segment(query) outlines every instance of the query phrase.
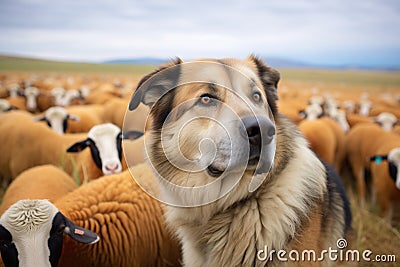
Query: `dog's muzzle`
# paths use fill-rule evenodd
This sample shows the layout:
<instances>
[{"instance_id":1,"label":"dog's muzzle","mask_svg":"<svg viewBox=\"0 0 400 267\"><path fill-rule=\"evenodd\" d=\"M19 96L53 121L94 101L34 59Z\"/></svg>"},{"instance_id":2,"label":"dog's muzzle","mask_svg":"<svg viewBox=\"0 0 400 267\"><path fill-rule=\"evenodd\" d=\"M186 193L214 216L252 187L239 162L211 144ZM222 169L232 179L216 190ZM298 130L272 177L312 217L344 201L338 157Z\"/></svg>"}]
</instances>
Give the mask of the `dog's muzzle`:
<instances>
[{"instance_id":1,"label":"dog's muzzle","mask_svg":"<svg viewBox=\"0 0 400 267\"><path fill-rule=\"evenodd\" d=\"M274 124L269 118L262 116L257 117L253 116L250 116L242 118L242 122L244 126L244 131L243 128L240 132L242 137L249 141L249 150L248 165L253 166L257 164L256 174L267 173L272 165L273 158L275 151L275 144L274 140L276 131Z\"/></svg>"}]
</instances>

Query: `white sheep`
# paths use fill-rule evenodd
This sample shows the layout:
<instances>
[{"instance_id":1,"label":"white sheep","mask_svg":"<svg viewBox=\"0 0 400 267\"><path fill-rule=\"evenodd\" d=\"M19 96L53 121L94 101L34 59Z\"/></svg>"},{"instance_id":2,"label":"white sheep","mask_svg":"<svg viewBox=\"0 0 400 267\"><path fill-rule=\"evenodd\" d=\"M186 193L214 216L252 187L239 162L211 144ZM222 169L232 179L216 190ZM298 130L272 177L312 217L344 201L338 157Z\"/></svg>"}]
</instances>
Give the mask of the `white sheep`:
<instances>
[{"instance_id":1,"label":"white sheep","mask_svg":"<svg viewBox=\"0 0 400 267\"><path fill-rule=\"evenodd\" d=\"M49 164L60 166L70 175L75 177L78 176L81 181L86 177L88 180L95 179L101 176L122 171L121 157L122 159L122 149L121 145L123 136L120 129L116 126L111 124L104 124L95 126L86 134L71 134L59 135L44 125L39 124L33 121L31 116L25 112L17 111L13 111L2 115L0 118L0 139L3 143L2 148L2 155L0 158L0 176L6 179L10 179L14 178L23 171L27 169L38 165ZM139 137L143 133L132 132L124 134L130 138ZM70 155L65 152L82 152L77 155ZM84 149L90 147L90 151Z\"/></svg>"},{"instance_id":2,"label":"white sheep","mask_svg":"<svg viewBox=\"0 0 400 267\"><path fill-rule=\"evenodd\" d=\"M51 95L54 97L55 101L55 105L60 106L61 106L62 99L65 93L65 89L62 87L56 87L51 90Z\"/></svg>"},{"instance_id":3,"label":"white sheep","mask_svg":"<svg viewBox=\"0 0 400 267\"><path fill-rule=\"evenodd\" d=\"M37 108L37 98L40 94L40 92L38 88L34 87L26 87L22 94L25 96L26 100L26 108L30 111L35 111Z\"/></svg>"},{"instance_id":4,"label":"white sheep","mask_svg":"<svg viewBox=\"0 0 400 267\"><path fill-rule=\"evenodd\" d=\"M353 114L355 111L356 106L354 101L350 100L346 100L342 102L342 106L345 110L348 114L349 113Z\"/></svg>"},{"instance_id":5,"label":"white sheep","mask_svg":"<svg viewBox=\"0 0 400 267\"><path fill-rule=\"evenodd\" d=\"M20 200L9 208L0 218L0 224L1 254L3 262L5 266L39 266L44 267L57 266L62 251L63 243L63 233L67 234L75 241L85 244L93 244L99 241L99 237L92 232L76 225L60 212L52 203L47 200Z\"/></svg>"},{"instance_id":6,"label":"white sheep","mask_svg":"<svg viewBox=\"0 0 400 267\"><path fill-rule=\"evenodd\" d=\"M15 109L17 109L17 108L11 105L8 100L4 99L0 99L0 114L1 114L8 111Z\"/></svg>"},{"instance_id":7,"label":"white sheep","mask_svg":"<svg viewBox=\"0 0 400 267\"><path fill-rule=\"evenodd\" d=\"M396 116L391 113L387 112L382 112L377 116L373 118L372 117L372 121L380 125L384 130L389 132L393 129L395 125L400 125L400 121L398 120Z\"/></svg>"},{"instance_id":8,"label":"white sheep","mask_svg":"<svg viewBox=\"0 0 400 267\"><path fill-rule=\"evenodd\" d=\"M311 104L313 105L308 105L305 109L299 112L300 115L304 118L308 120L315 120L323 116L323 110L321 106L317 104Z\"/></svg>"},{"instance_id":9,"label":"white sheep","mask_svg":"<svg viewBox=\"0 0 400 267\"><path fill-rule=\"evenodd\" d=\"M11 84L8 88L7 90L10 98L14 98L18 97L21 91L21 90L18 84Z\"/></svg>"},{"instance_id":10,"label":"white sheep","mask_svg":"<svg viewBox=\"0 0 400 267\"><path fill-rule=\"evenodd\" d=\"M80 119L78 116L72 115L67 112L63 107L52 107L47 110L46 111L43 116L35 118L35 121L45 121L52 130L59 134L64 134L68 128L68 122L69 120L74 121L79 121ZM93 126L95 125L90 125Z\"/></svg>"},{"instance_id":11,"label":"white sheep","mask_svg":"<svg viewBox=\"0 0 400 267\"><path fill-rule=\"evenodd\" d=\"M367 100L364 100L360 101L359 106L360 104L359 111L359 115L364 116L368 116L371 108L372 108L372 102L366 99Z\"/></svg>"},{"instance_id":12,"label":"white sheep","mask_svg":"<svg viewBox=\"0 0 400 267\"><path fill-rule=\"evenodd\" d=\"M81 99L81 95L79 91L77 90L67 90L63 96L58 101L60 106L66 107L71 105L73 100L77 99Z\"/></svg>"}]
</instances>

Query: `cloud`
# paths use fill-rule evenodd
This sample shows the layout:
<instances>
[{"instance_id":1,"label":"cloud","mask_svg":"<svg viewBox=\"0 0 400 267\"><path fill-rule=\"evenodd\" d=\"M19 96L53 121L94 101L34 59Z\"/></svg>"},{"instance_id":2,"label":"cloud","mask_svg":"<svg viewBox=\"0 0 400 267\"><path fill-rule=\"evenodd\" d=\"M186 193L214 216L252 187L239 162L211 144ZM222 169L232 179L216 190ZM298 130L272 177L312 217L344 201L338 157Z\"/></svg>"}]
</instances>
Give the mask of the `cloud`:
<instances>
[{"instance_id":1,"label":"cloud","mask_svg":"<svg viewBox=\"0 0 400 267\"><path fill-rule=\"evenodd\" d=\"M146 56L165 57L181 56L185 58L238 56L242 57L252 52L270 56L279 56L320 63L337 60L339 54L343 63L347 60L367 60L361 55L354 57L355 53L374 54L373 60L378 62L381 54L383 62L391 53L400 63L400 38L397 31L400 27L400 4L396 1L361 1L313 1L309 0L287 1L222 1L207 1L188 3L180 1L111 1L103 0L93 1L3 0L0 7L6 16L0 16L0 52L45 56L50 55L54 58L100 61L106 59L120 57L141 57Z\"/></svg>"}]
</instances>

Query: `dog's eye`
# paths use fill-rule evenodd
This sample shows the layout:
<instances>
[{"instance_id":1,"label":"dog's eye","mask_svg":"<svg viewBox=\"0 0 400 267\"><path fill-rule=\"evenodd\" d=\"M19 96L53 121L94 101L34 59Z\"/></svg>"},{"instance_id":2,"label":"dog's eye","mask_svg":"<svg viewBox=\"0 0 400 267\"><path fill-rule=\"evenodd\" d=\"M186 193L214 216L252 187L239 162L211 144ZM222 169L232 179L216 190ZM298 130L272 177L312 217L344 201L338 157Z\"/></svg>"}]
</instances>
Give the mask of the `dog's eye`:
<instances>
[{"instance_id":1,"label":"dog's eye","mask_svg":"<svg viewBox=\"0 0 400 267\"><path fill-rule=\"evenodd\" d=\"M215 99L215 97L209 94L204 94L202 95L201 95L200 99L200 103L203 105L208 105L212 104L214 99Z\"/></svg>"},{"instance_id":2,"label":"dog's eye","mask_svg":"<svg viewBox=\"0 0 400 267\"><path fill-rule=\"evenodd\" d=\"M254 101L254 102L258 103L261 102L261 94L258 92L254 92L256 93L253 93L252 97Z\"/></svg>"}]
</instances>

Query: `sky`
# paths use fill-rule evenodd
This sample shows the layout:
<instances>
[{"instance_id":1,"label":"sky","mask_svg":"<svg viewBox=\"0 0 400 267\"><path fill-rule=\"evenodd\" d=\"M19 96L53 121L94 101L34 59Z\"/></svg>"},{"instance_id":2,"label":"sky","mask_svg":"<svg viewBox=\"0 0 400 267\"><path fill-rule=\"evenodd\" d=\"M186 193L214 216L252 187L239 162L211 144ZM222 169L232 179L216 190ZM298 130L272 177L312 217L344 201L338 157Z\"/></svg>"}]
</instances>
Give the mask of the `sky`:
<instances>
[{"instance_id":1,"label":"sky","mask_svg":"<svg viewBox=\"0 0 400 267\"><path fill-rule=\"evenodd\" d=\"M319 0L278 0L203 1L105 0L0 0L0 54L11 54L59 60L97 62L113 59L146 57L165 58L181 57L185 60L208 57L236 57L243 58L252 53L267 57L278 57L308 63L324 65L354 65L400 67L400 0Z\"/></svg>"}]
</instances>

